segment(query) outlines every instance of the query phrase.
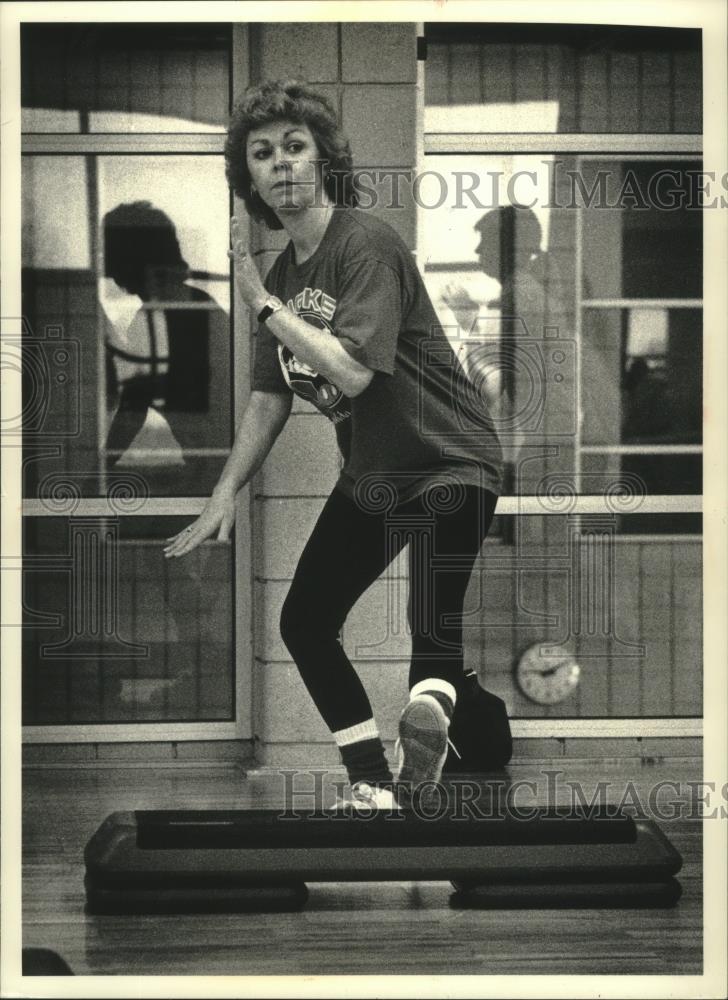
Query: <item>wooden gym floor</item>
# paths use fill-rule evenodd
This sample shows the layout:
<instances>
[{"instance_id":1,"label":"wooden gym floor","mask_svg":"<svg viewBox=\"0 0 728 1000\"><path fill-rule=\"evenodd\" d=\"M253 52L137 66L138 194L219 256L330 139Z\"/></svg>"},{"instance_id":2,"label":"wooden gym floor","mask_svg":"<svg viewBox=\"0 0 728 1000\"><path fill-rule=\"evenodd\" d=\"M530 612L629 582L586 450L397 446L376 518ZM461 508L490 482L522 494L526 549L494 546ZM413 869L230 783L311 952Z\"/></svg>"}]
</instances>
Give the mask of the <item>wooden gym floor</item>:
<instances>
[{"instance_id":1,"label":"wooden gym floor","mask_svg":"<svg viewBox=\"0 0 728 1000\"><path fill-rule=\"evenodd\" d=\"M312 884L306 909L296 914L243 914L160 916L88 916L84 914L83 849L89 837L109 812L142 808L211 809L284 806L284 780L277 771L243 771L232 764L153 766L26 768L23 778L23 946L57 950L77 975L356 975L417 974L474 975L603 974L693 975L702 973L701 824L684 804L681 818L659 823L685 861L679 877L684 893L674 910L547 910L480 911L451 909L449 884L430 882ZM555 763L531 761L509 767L509 780L536 782L536 795L526 785L522 805L568 803L565 781L580 781L589 800L602 780L610 782L608 801L635 803L635 793L650 819L649 793L661 781L679 782L686 803L685 782L701 780L701 762L695 759L646 764L637 761L562 761ZM561 770L557 802L548 795L545 770ZM323 806L334 802L333 788L325 783ZM675 790L658 800L665 814ZM296 778L298 789L312 787L306 775Z\"/></svg>"}]
</instances>

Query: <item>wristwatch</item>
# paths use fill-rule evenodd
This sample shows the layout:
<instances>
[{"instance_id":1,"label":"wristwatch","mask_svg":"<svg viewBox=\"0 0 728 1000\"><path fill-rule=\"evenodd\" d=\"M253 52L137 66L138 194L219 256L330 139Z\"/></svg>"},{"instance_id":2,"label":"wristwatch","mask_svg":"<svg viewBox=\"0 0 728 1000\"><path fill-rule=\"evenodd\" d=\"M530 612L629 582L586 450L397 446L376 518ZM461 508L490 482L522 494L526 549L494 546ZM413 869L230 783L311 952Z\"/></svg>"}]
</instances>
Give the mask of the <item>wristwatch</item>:
<instances>
[{"instance_id":1,"label":"wristwatch","mask_svg":"<svg viewBox=\"0 0 728 1000\"><path fill-rule=\"evenodd\" d=\"M280 299L275 296L271 295L267 299L257 318L259 323L263 323L273 314L283 308L283 304Z\"/></svg>"}]
</instances>

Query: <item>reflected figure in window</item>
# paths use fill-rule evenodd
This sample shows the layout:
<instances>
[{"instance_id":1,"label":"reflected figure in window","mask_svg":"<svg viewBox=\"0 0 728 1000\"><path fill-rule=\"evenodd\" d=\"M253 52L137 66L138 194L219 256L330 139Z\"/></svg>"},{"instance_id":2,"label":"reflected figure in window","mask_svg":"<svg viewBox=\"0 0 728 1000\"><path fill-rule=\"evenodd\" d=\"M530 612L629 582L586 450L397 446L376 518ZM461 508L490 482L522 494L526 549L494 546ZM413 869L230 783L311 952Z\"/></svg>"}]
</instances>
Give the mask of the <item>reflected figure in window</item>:
<instances>
[{"instance_id":1,"label":"reflected figure in window","mask_svg":"<svg viewBox=\"0 0 728 1000\"><path fill-rule=\"evenodd\" d=\"M537 311L542 313L545 290L545 252L541 249L542 235L541 225L533 210L520 206L508 205L493 210L485 214L474 227L479 237L476 252L479 265L484 274L498 281L501 287L499 298L484 302L479 302L469 289L456 282L448 284L443 291L443 297L455 316L461 328L468 333L472 331L484 306L491 309L499 309L503 317L515 315L517 307L528 313Z\"/></svg>"},{"instance_id":2,"label":"reflected figure in window","mask_svg":"<svg viewBox=\"0 0 728 1000\"><path fill-rule=\"evenodd\" d=\"M538 217L530 208L509 204L486 213L475 226L479 239L476 249L479 265L484 274L500 283L500 295L495 299L479 300L473 288L457 282L449 282L442 291L442 298L453 314L463 335L468 338L460 352L460 360L496 420L506 462L511 466L515 463L531 425L528 414L534 403L534 392L543 392L543 387L534 385L532 376L524 365L525 338L535 343L542 340L544 325L563 326L565 312L561 283L556 268L542 247L543 232Z\"/></svg>"},{"instance_id":3,"label":"reflected figure in window","mask_svg":"<svg viewBox=\"0 0 728 1000\"><path fill-rule=\"evenodd\" d=\"M227 315L206 292L188 283L192 272L182 253L174 224L166 214L146 200L119 205L103 217L105 272L124 291L139 298L143 303L125 332L115 330L106 340L108 401L116 404L108 432L106 445L110 465L182 465L186 451L218 445L224 438L229 402L224 388L228 379L215 377L215 367L228 360L229 328Z\"/></svg>"}]
</instances>

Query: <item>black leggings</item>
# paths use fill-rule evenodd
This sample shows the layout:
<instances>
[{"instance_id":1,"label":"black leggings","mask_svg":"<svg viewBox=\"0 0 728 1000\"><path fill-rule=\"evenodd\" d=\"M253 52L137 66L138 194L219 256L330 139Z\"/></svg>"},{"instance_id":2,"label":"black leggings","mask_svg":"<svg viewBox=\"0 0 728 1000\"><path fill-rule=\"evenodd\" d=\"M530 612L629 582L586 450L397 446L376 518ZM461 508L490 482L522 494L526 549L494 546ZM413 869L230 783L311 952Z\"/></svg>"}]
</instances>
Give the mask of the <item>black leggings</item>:
<instances>
[{"instance_id":1,"label":"black leggings","mask_svg":"<svg viewBox=\"0 0 728 1000\"><path fill-rule=\"evenodd\" d=\"M492 520L498 497L477 486L461 485L453 491L434 486L413 499L387 508L385 495L362 506L336 488L332 491L304 548L281 612L281 635L320 714L332 732L348 728L372 718L371 705L359 677L339 642L339 633L352 606L409 542L409 577L408 620L412 641L409 687L426 678L435 676L456 685L463 672L462 609L471 571Z\"/></svg>"}]
</instances>

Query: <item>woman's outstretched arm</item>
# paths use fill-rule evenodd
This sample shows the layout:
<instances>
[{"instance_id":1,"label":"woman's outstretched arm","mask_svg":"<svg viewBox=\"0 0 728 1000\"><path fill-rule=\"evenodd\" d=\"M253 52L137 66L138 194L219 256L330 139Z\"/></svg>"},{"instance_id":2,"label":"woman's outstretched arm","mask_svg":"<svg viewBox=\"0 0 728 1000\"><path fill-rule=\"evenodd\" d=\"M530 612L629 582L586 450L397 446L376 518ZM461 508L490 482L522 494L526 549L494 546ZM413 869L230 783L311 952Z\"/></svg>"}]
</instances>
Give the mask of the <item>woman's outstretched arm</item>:
<instances>
[{"instance_id":1,"label":"woman's outstretched arm","mask_svg":"<svg viewBox=\"0 0 728 1000\"><path fill-rule=\"evenodd\" d=\"M217 531L217 540L228 539L235 517L235 497L239 489L247 483L263 463L288 418L292 404L292 394L253 391L240 422L233 447L211 497L202 512L194 522L176 535L168 538L164 553L166 558L184 556Z\"/></svg>"}]
</instances>

